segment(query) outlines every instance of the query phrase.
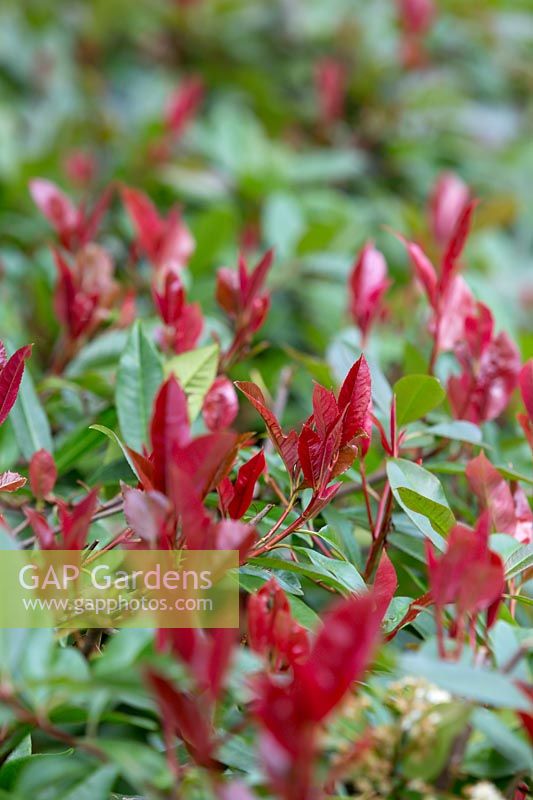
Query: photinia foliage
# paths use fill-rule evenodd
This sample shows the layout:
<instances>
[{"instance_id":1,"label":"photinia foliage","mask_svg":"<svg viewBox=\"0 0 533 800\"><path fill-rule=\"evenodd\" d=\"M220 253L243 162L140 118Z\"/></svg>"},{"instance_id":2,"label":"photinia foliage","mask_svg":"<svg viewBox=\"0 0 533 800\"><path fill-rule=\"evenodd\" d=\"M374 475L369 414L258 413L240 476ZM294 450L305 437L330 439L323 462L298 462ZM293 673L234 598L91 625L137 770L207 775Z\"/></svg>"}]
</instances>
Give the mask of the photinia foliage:
<instances>
[{"instance_id":1,"label":"photinia foliage","mask_svg":"<svg viewBox=\"0 0 533 800\"><path fill-rule=\"evenodd\" d=\"M66 182L34 154L27 183L24 219L13 226L0 271L0 411L0 535L3 549L73 550L88 564L100 550L238 551L238 565L230 575L239 592L240 628L0 630L0 800L341 800L526 799L531 791L533 708L531 673L533 546L533 365L530 329L531 295L509 311L502 265L515 206L491 195L493 173L474 151L445 146L437 159L428 155L420 85L428 88L451 54L440 49L452 22L433 0L390 1L384 22L317 4L281 4L279 13L263 5L180 0L121 13L117 31L99 44L87 34L72 44L91 92L100 60L117 47L117 73L131 75L133 86L114 85L94 143L60 154ZM140 74L152 58L167 77L149 99L155 115L134 145L112 126L148 90L122 50L132 25ZM394 59L387 69L372 60L387 43L381 24L394 33ZM119 156L109 162L95 142L117 136ZM369 27L373 38L354 55L347 41ZM36 272L21 284L16 271L26 261ZM491 127L491 136L505 135L513 119ZM406 114L404 92L416 93Z\"/></svg>"}]
</instances>

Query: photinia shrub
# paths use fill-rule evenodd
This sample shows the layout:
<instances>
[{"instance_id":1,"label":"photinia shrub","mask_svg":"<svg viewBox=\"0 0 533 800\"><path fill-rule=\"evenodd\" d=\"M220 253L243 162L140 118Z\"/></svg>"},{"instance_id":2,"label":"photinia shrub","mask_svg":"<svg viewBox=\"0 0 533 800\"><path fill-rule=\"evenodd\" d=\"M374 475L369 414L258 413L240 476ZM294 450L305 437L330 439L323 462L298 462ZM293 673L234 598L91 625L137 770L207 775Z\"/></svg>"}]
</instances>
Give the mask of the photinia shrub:
<instances>
[{"instance_id":1,"label":"photinia shrub","mask_svg":"<svg viewBox=\"0 0 533 800\"><path fill-rule=\"evenodd\" d=\"M466 245L477 206L466 184L449 173L438 180L429 203L429 257L420 244L401 233L413 268L414 293L423 308L418 330L421 351L415 370L383 369L374 342L382 327L394 324L394 287L384 255L369 241L357 255L346 283L347 313L358 330L345 367L288 356L276 386L265 383L258 337L277 299L268 278L276 268L274 250L238 256L236 268L221 266L210 288L223 317L188 299L195 242L178 209L162 214L148 196L132 187L108 188L88 213L48 180L32 180L32 198L51 225L50 245L57 270L53 297L60 329L54 346L27 345L9 355L0 348L0 419L21 441L20 454L0 476L2 540L10 547L79 551L90 561L98 550L238 550L241 628L207 629L24 631L22 651L13 632L2 631L2 729L0 785L1 796L20 798L18 771L30 782L32 765L46 756L57 768L57 786L71 772L83 785L79 797L215 798L309 800L330 797L526 797L531 762L531 699L528 637L533 536L531 507L532 361L521 364L518 348L468 286ZM112 226L114 209L131 219L132 239L124 243L140 278L133 286L117 269L100 231ZM330 125L342 109L342 67L322 62L317 72L323 125ZM167 111L168 136L180 137L201 99L201 85L184 84ZM399 3L406 36L416 43L432 22L431 4ZM495 457L495 441L501 430L511 430L523 472ZM62 425L51 405L74 395L84 403L84 420ZM121 344L109 362L90 359L118 335ZM57 789L56 798L79 796ZM41 378L37 393L31 375Z\"/></svg>"}]
</instances>

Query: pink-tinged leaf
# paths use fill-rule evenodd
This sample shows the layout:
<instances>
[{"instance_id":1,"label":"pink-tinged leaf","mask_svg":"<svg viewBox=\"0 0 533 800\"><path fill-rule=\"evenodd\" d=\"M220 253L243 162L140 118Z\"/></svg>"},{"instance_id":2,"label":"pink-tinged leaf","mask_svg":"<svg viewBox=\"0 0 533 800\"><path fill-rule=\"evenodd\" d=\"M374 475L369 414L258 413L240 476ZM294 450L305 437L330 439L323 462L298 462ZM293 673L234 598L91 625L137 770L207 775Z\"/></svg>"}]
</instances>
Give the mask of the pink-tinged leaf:
<instances>
[{"instance_id":1,"label":"pink-tinged leaf","mask_svg":"<svg viewBox=\"0 0 533 800\"><path fill-rule=\"evenodd\" d=\"M346 70L343 64L332 58L323 58L317 64L315 70L315 83L321 120L324 125L329 126L336 120L342 117L345 99L346 79Z\"/></svg>"},{"instance_id":2,"label":"pink-tinged leaf","mask_svg":"<svg viewBox=\"0 0 533 800\"><path fill-rule=\"evenodd\" d=\"M192 77L183 81L177 90L173 93L168 102L165 112L165 123L175 137L178 138L182 136L186 128L194 118L202 101L203 95L203 84L200 78L196 77Z\"/></svg>"},{"instance_id":3,"label":"pink-tinged leaf","mask_svg":"<svg viewBox=\"0 0 533 800\"><path fill-rule=\"evenodd\" d=\"M231 498L226 505L228 515L233 519L240 519L247 511L252 501L255 486L260 476L266 470L266 463L263 450L261 450L244 464L239 469L235 483L232 488L232 493Z\"/></svg>"},{"instance_id":4,"label":"pink-tinged leaf","mask_svg":"<svg viewBox=\"0 0 533 800\"><path fill-rule=\"evenodd\" d=\"M450 279L457 266L458 261L462 253L471 228L473 215L478 202L475 200L468 203L461 212L443 258L441 278L441 285L444 289L448 284Z\"/></svg>"},{"instance_id":5,"label":"pink-tinged leaf","mask_svg":"<svg viewBox=\"0 0 533 800\"><path fill-rule=\"evenodd\" d=\"M373 590L373 594L377 611L382 621L393 598L398 585L398 579L393 564L384 549L375 575Z\"/></svg>"},{"instance_id":6,"label":"pink-tinged leaf","mask_svg":"<svg viewBox=\"0 0 533 800\"><path fill-rule=\"evenodd\" d=\"M531 509L526 495L521 486L517 484L514 489L513 494L513 498L515 510L516 526L514 537L523 544L530 544L533 540L533 513Z\"/></svg>"},{"instance_id":7,"label":"pink-tinged leaf","mask_svg":"<svg viewBox=\"0 0 533 800\"><path fill-rule=\"evenodd\" d=\"M505 409L516 386L520 369L520 358L517 348L506 333L501 333L485 347L479 358L469 351L467 342L473 340L470 334L463 345L459 344L456 349L456 355L464 371L458 376L451 376L448 382L448 394L453 413L456 418L468 420L477 424L494 419Z\"/></svg>"},{"instance_id":8,"label":"pink-tinged leaf","mask_svg":"<svg viewBox=\"0 0 533 800\"><path fill-rule=\"evenodd\" d=\"M320 722L341 702L354 682L359 679L370 662L379 636L381 618L375 607L375 601L371 593L364 595L351 597L340 602L325 616L323 625L312 648L309 658L305 663L295 665L295 679L305 705L305 713L310 721Z\"/></svg>"},{"instance_id":9,"label":"pink-tinged leaf","mask_svg":"<svg viewBox=\"0 0 533 800\"><path fill-rule=\"evenodd\" d=\"M164 493L167 485L169 465L172 461L174 450L178 447L185 447L190 442L190 430L186 395L175 377L171 376L160 388L154 402L154 407L150 429L150 434L153 451L153 476L154 488Z\"/></svg>"},{"instance_id":10,"label":"pink-tinged leaf","mask_svg":"<svg viewBox=\"0 0 533 800\"><path fill-rule=\"evenodd\" d=\"M256 800L256 796L247 786L243 781L233 780L218 787L217 792L218 800Z\"/></svg>"},{"instance_id":11,"label":"pink-tinged leaf","mask_svg":"<svg viewBox=\"0 0 533 800\"><path fill-rule=\"evenodd\" d=\"M439 351L451 350L465 338L465 330L467 326L467 320L476 313L476 302L470 289L461 275L454 275L451 279L446 289L440 297L440 307L439 328L437 333L435 317L430 323L429 328L433 336L438 336L438 347Z\"/></svg>"},{"instance_id":12,"label":"pink-tinged leaf","mask_svg":"<svg viewBox=\"0 0 533 800\"><path fill-rule=\"evenodd\" d=\"M533 357L522 367L519 377L519 385L524 405L529 417L533 422Z\"/></svg>"},{"instance_id":13,"label":"pink-tinged leaf","mask_svg":"<svg viewBox=\"0 0 533 800\"><path fill-rule=\"evenodd\" d=\"M23 509L25 514L39 543L41 549L46 550L53 549L57 549L57 545L53 529L52 529L43 515L31 508L27 507Z\"/></svg>"},{"instance_id":14,"label":"pink-tinged leaf","mask_svg":"<svg viewBox=\"0 0 533 800\"><path fill-rule=\"evenodd\" d=\"M0 492L13 492L21 488L26 484L27 480L25 477L15 472L7 471L0 474Z\"/></svg>"},{"instance_id":15,"label":"pink-tinged leaf","mask_svg":"<svg viewBox=\"0 0 533 800\"><path fill-rule=\"evenodd\" d=\"M26 345L15 352L8 360L0 371L0 426L5 421L16 400L23 374L26 359L31 355L32 345Z\"/></svg>"},{"instance_id":16,"label":"pink-tinged leaf","mask_svg":"<svg viewBox=\"0 0 533 800\"><path fill-rule=\"evenodd\" d=\"M121 191L123 202L132 220L140 244L145 253L150 260L157 259L159 245L164 232L164 223L150 199L141 191L128 187L123 187Z\"/></svg>"},{"instance_id":17,"label":"pink-tinged leaf","mask_svg":"<svg viewBox=\"0 0 533 800\"><path fill-rule=\"evenodd\" d=\"M29 187L32 198L41 212L51 224L67 248L70 244L70 238L76 231L79 222L80 216L78 211L70 199L53 183L44 179L37 178L30 181Z\"/></svg>"},{"instance_id":18,"label":"pink-tinged leaf","mask_svg":"<svg viewBox=\"0 0 533 800\"><path fill-rule=\"evenodd\" d=\"M4 344L0 339L0 373L6 365L8 360L7 352Z\"/></svg>"},{"instance_id":19,"label":"pink-tinged leaf","mask_svg":"<svg viewBox=\"0 0 533 800\"><path fill-rule=\"evenodd\" d=\"M177 209L172 209L169 213L166 221L164 224L164 234L160 242L157 254L156 266L163 268L174 270L181 270L186 264L195 248L195 242L188 228L182 219L181 215Z\"/></svg>"},{"instance_id":20,"label":"pink-tinged leaf","mask_svg":"<svg viewBox=\"0 0 533 800\"><path fill-rule=\"evenodd\" d=\"M435 268L420 246L414 242L410 242L400 237L405 244L409 256L414 268L416 278L423 287L426 293L430 305L435 308L437 304L438 294L438 280Z\"/></svg>"},{"instance_id":21,"label":"pink-tinged leaf","mask_svg":"<svg viewBox=\"0 0 533 800\"><path fill-rule=\"evenodd\" d=\"M124 514L128 524L136 535L152 548L166 549L174 544L176 527L172 504L166 496L156 491L144 491L123 485L122 490L124 501Z\"/></svg>"},{"instance_id":22,"label":"pink-tinged leaf","mask_svg":"<svg viewBox=\"0 0 533 800\"><path fill-rule=\"evenodd\" d=\"M220 374L215 380L207 393L203 403L202 411L202 415L207 428L213 432L219 431L230 426L236 417L239 408L237 395L234 388L233 383L224 376Z\"/></svg>"},{"instance_id":23,"label":"pink-tinged leaf","mask_svg":"<svg viewBox=\"0 0 533 800\"><path fill-rule=\"evenodd\" d=\"M488 460L483 452L478 456L467 463L465 472L470 487L478 499L481 511L488 511L491 527L494 532L507 533L514 536L516 525L516 520L514 502L510 487L497 470Z\"/></svg>"},{"instance_id":24,"label":"pink-tinged leaf","mask_svg":"<svg viewBox=\"0 0 533 800\"><path fill-rule=\"evenodd\" d=\"M71 507L62 501L58 504L58 514L61 531L61 542L64 549L69 550L80 550L84 548L86 544L91 522L96 509L98 496L98 489L95 488L84 498L77 504Z\"/></svg>"},{"instance_id":25,"label":"pink-tinged leaf","mask_svg":"<svg viewBox=\"0 0 533 800\"><path fill-rule=\"evenodd\" d=\"M399 10L402 24L406 31L415 36L419 36L427 32L432 24L436 14L436 6L434 0L397 0Z\"/></svg>"},{"instance_id":26,"label":"pink-tinged leaf","mask_svg":"<svg viewBox=\"0 0 533 800\"><path fill-rule=\"evenodd\" d=\"M457 226L460 217L470 198L470 191L468 187L458 176L451 172L445 172L440 176L435 185L430 200L430 223L433 235L437 243L442 247L448 244Z\"/></svg>"},{"instance_id":27,"label":"pink-tinged leaf","mask_svg":"<svg viewBox=\"0 0 533 800\"><path fill-rule=\"evenodd\" d=\"M244 563L257 538L255 528L240 521L234 520L223 520L217 524L213 530L213 540L212 549L219 550L234 550L239 552L239 564Z\"/></svg>"},{"instance_id":28,"label":"pink-tinged leaf","mask_svg":"<svg viewBox=\"0 0 533 800\"><path fill-rule=\"evenodd\" d=\"M368 242L361 252L357 261L354 266L349 280L350 296L350 312L353 319L360 329L364 337L366 337L372 325L379 316L382 309L382 298L390 283L387 277L387 265L384 257L381 252L374 248L373 243Z\"/></svg>"},{"instance_id":29,"label":"pink-tinged leaf","mask_svg":"<svg viewBox=\"0 0 533 800\"><path fill-rule=\"evenodd\" d=\"M267 407L265 399L260 389L254 383L238 381L235 385L247 398L264 420L268 433L276 449L282 458L289 471L292 472L298 462L298 438L295 432L291 431L288 436L285 436L277 419L273 412Z\"/></svg>"},{"instance_id":30,"label":"pink-tinged leaf","mask_svg":"<svg viewBox=\"0 0 533 800\"><path fill-rule=\"evenodd\" d=\"M365 432L371 399L371 380L370 371L364 355L361 355L349 371L341 387L338 398L339 413L344 414L344 420L341 444L347 444L358 435Z\"/></svg>"},{"instance_id":31,"label":"pink-tinged leaf","mask_svg":"<svg viewBox=\"0 0 533 800\"><path fill-rule=\"evenodd\" d=\"M57 479L57 469L52 455L46 449L41 449L34 453L30 461L29 468L29 477L31 490L35 497L40 500L45 499L52 493Z\"/></svg>"}]
</instances>

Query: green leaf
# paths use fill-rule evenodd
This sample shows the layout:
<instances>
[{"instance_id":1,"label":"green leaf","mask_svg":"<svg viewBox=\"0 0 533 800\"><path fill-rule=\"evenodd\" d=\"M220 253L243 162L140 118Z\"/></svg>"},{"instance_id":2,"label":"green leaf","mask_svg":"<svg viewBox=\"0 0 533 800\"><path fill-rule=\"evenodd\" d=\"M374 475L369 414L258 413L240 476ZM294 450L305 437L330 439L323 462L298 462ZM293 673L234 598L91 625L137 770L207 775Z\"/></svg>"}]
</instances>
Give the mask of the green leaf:
<instances>
[{"instance_id":1,"label":"green leaf","mask_svg":"<svg viewBox=\"0 0 533 800\"><path fill-rule=\"evenodd\" d=\"M57 449L55 455L55 460L58 471L61 474L75 466L78 467L80 459L101 445L102 441L101 437L94 427L87 426L87 422L77 427L64 439L61 445ZM108 428L116 423L116 417L114 409L107 409L98 416L97 422L99 426Z\"/></svg>"},{"instance_id":2,"label":"green leaf","mask_svg":"<svg viewBox=\"0 0 533 800\"><path fill-rule=\"evenodd\" d=\"M305 222L300 205L293 196L284 192L275 192L268 197L263 207L262 227L265 238L269 246L274 246L279 258L284 259L292 255L305 229Z\"/></svg>"},{"instance_id":3,"label":"green leaf","mask_svg":"<svg viewBox=\"0 0 533 800\"><path fill-rule=\"evenodd\" d=\"M436 507L442 506L450 508L439 480L424 468L404 459L389 459L387 466L387 474L394 497L419 530L440 550L445 550L445 541L441 534L436 530L427 515L409 507L403 499L398 489L404 488L409 489L419 496L433 502L427 504L426 511L433 513L439 510L439 519L442 515L442 511ZM412 502L414 495L410 495L408 499Z\"/></svg>"},{"instance_id":4,"label":"green leaf","mask_svg":"<svg viewBox=\"0 0 533 800\"><path fill-rule=\"evenodd\" d=\"M504 565L506 581L516 577L526 570L533 566L533 542L520 547L511 554L506 560Z\"/></svg>"},{"instance_id":5,"label":"green leaf","mask_svg":"<svg viewBox=\"0 0 533 800\"><path fill-rule=\"evenodd\" d=\"M107 367L114 366L117 362L126 345L128 334L126 330L117 329L108 331L102 334L85 345L78 355L72 360L65 371L65 376L70 377L78 376L89 370L93 370Z\"/></svg>"},{"instance_id":6,"label":"green leaf","mask_svg":"<svg viewBox=\"0 0 533 800\"><path fill-rule=\"evenodd\" d=\"M133 326L118 365L115 396L119 423L123 438L127 445L139 452L148 441L148 429L154 398L163 378L162 361L152 341L144 332L141 324L138 320Z\"/></svg>"},{"instance_id":7,"label":"green leaf","mask_svg":"<svg viewBox=\"0 0 533 800\"><path fill-rule=\"evenodd\" d=\"M52 436L48 419L35 389L34 383L28 369L25 369L18 396L10 415L11 423L19 446L24 458L29 461L34 453L42 448L52 452L53 448Z\"/></svg>"},{"instance_id":8,"label":"green leaf","mask_svg":"<svg viewBox=\"0 0 533 800\"><path fill-rule=\"evenodd\" d=\"M482 433L479 427L471 422L460 420L456 420L451 422L444 422L428 427L425 432L434 436L478 445L482 443Z\"/></svg>"},{"instance_id":9,"label":"green leaf","mask_svg":"<svg viewBox=\"0 0 533 800\"><path fill-rule=\"evenodd\" d=\"M408 675L416 675L424 678L455 695L481 704L485 704L498 708L505 708L532 712L531 703L526 695L517 688L511 676L494 671L473 667L463 663L446 662L438 660L424 653L419 653L415 655L410 654L401 656L400 663L403 672Z\"/></svg>"},{"instance_id":10,"label":"green leaf","mask_svg":"<svg viewBox=\"0 0 533 800\"><path fill-rule=\"evenodd\" d=\"M406 425L424 416L440 404L445 396L445 391L437 379L428 375L408 375L397 381L393 388L396 400L397 427Z\"/></svg>"},{"instance_id":11,"label":"green leaf","mask_svg":"<svg viewBox=\"0 0 533 800\"><path fill-rule=\"evenodd\" d=\"M88 777L83 779L76 785L60 796L59 800L107 800L112 787L116 779L118 771L116 767L112 765L107 765L93 771Z\"/></svg>"},{"instance_id":12,"label":"green leaf","mask_svg":"<svg viewBox=\"0 0 533 800\"><path fill-rule=\"evenodd\" d=\"M434 530L444 536L447 534L450 529L455 523L455 518L449 507L428 498L409 488L399 487L397 492L405 507L428 518Z\"/></svg>"},{"instance_id":13,"label":"green leaf","mask_svg":"<svg viewBox=\"0 0 533 800\"><path fill-rule=\"evenodd\" d=\"M293 549L298 552L299 556L310 560L294 562L274 556L264 556L250 559L250 563L255 564L260 567L276 570L282 570L288 572L294 572L313 581L318 581L344 594L359 590L360 591L366 590L366 585L354 566L350 563L328 558L306 548L298 548Z\"/></svg>"},{"instance_id":14,"label":"green leaf","mask_svg":"<svg viewBox=\"0 0 533 800\"><path fill-rule=\"evenodd\" d=\"M173 777L169 770L164 756L154 748L132 740L121 740L97 739L92 743L97 747L105 752L108 756L119 768L124 778L138 789L152 787L162 790L169 790L173 784Z\"/></svg>"},{"instance_id":15,"label":"green leaf","mask_svg":"<svg viewBox=\"0 0 533 800\"><path fill-rule=\"evenodd\" d=\"M165 373L167 377L172 373L176 376L187 395L189 412L191 421L195 419L201 408L205 396L216 376L219 356L219 350L218 345L210 345L172 357L165 365Z\"/></svg>"},{"instance_id":16,"label":"green leaf","mask_svg":"<svg viewBox=\"0 0 533 800\"><path fill-rule=\"evenodd\" d=\"M478 708L474 712L472 718L473 725L487 737L494 749L501 753L513 766L515 772L531 772L533 768L533 752L526 742L518 736L493 712L487 709Z\"/></svg>"}]
</instances>

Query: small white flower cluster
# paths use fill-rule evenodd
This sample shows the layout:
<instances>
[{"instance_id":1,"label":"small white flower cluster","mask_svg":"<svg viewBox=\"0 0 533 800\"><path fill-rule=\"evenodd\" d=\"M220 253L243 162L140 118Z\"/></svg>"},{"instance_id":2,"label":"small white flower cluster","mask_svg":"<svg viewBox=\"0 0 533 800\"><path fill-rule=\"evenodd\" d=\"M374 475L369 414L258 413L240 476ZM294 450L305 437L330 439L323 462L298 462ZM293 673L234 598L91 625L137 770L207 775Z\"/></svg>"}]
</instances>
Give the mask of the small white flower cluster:
<instances>
[{"instance_id":1,"label":"small white flower cluster","mask_svg":"<svg viewBox=\"0 0 533 800\"><path fill-rule=\"evenodd\" d=\"M471 800L504 800L503 796L495 786L489 782L484 781L474 785L467 790L467 797Z\"/></svg>"}]
</instances>

